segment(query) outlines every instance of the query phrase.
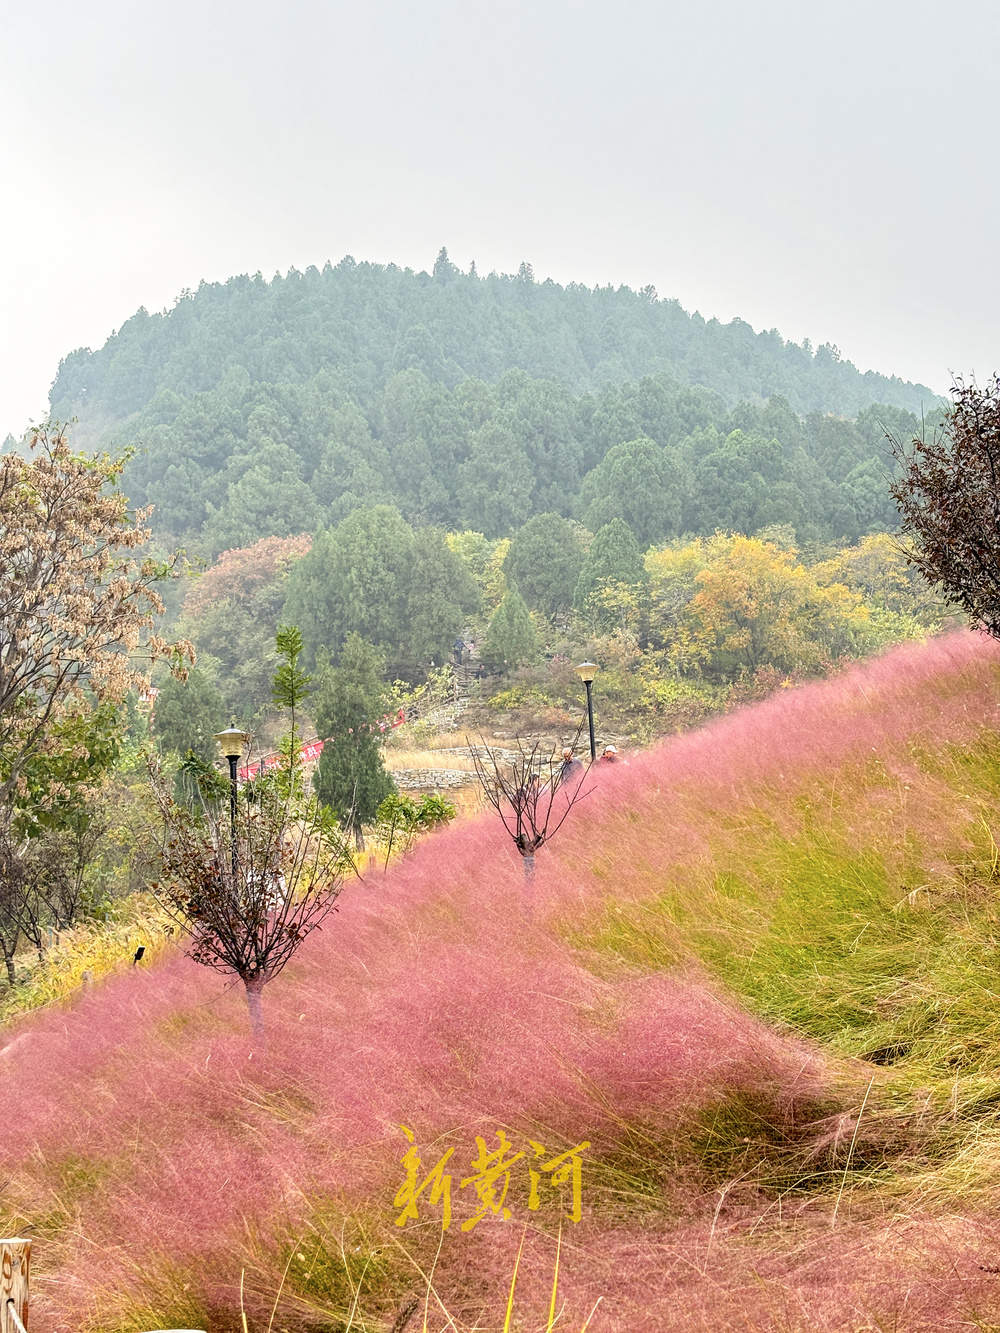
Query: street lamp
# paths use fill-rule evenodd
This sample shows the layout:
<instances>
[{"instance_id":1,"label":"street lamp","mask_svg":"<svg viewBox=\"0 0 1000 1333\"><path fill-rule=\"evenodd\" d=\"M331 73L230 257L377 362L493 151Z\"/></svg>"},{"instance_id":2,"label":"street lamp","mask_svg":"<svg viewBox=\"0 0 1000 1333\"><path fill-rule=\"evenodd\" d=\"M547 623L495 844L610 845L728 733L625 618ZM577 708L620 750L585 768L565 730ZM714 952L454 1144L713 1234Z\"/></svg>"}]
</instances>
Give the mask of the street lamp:
<instances>
[{"instance_id":1,"label":"street lamp","mask_svg":"<svg viewBox=\"0 0 1000 1333\"><path fill-rule=\"evenodd\" d=\"M586 687L590 746L591 761L596 760L596 747L592 695L592 684L598 669L597 663L585 662L574 668Z\"/></svg>"},{"instance_id":2,"label":"street lamp","mask_svg":"<svg viewBox=\"0 0 1000 1333\"><path fill-rule=\"evenodd\" d=\"M229 764L232 865L234 883L237 872L236 816L237 804L237 763L249 738L247 734L236 728L233 721L229 728L213 736Z\"/></svg>"}]
</instances>

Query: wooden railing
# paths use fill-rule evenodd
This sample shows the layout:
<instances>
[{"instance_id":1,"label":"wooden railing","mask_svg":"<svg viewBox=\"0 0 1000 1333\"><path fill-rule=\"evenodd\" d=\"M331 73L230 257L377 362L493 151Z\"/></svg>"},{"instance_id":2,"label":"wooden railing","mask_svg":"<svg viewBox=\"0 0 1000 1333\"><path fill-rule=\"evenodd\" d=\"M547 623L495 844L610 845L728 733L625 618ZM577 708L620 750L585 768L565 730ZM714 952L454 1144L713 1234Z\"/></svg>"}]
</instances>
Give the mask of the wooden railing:
<instances>
[{"instance_id":1,"label":"wooden railing","mask_svg":"<svg viewBox=\"0 0 1000 1333\"><path fill-rule=\"evenodd\" d=\"M23 1239L0 1240L0 1333L26 1333L28 1318L28 1297L30 1266L31 1241Z\"/></svg>"},{"instance_id":2,"label":"wooden railing","mask_svg":"<svg viewBox=\"0 0 1000 1333\"><path fill-rule=\"evenodd\" d=\"M28 1333L29 1292L31 1241L23 1239L0 1240L0 1333ZM203 1330L158 1330L154 1333L203 1333Z\"/></svg>"}]
</instances>

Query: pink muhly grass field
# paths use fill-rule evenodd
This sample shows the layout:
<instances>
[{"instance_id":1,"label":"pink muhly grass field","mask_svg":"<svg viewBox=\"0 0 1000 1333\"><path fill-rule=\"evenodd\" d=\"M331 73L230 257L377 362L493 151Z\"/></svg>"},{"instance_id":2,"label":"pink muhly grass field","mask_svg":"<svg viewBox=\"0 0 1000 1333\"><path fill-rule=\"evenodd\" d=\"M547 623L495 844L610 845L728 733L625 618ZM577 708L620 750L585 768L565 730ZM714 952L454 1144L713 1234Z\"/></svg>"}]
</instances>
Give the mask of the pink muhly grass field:
<instances>
[{"instance_id":1,"label":"pink muhly grass field","mask_svg":"<svg viewBox=\"0 0 1000 1333\"><path fill-rule=\"evenodd\" d=\"M532 1136L558 1152L586 1139L582 1222L563 1224L560 1292L567 1305L560 1327L579 1329L599 1299L591 1330L724 1329L971 1328L969 1310L997 1312L996 1281L969 1261L971 1220L864 1216L856 1202L831 1226L829 1204L799 1195L778 1203L754 1178L722 1180L705 1171L697 1146L713 1116L741 1099L763 1109L779 1140L804 1144L823 1117L859 1107L868 1078L750 1016L692 971L593 973L554 927L612 898L641 897L654 889L659 867L695 861L711 850L713 814L779 798L807 778L876 756L902 756L914 734L929 745L958 742L999 723L1000 645L969 633L902 648L831 680L793 690L594 774L591 790L540 858L531 888L499 826L485 815L429 837L401 864L346 887L339 910L264 994L269 1051L250 1056L243 996L178 954L152 969L123 971L68 1007L20 1022L0 1048L0 1113L7 1212L16 1228L38 1223L36 1319L45 1330L133 1328L126 1313L151 1298L164 1324L172 1315L167 1292L187 1282L218 1330L239 1328L239 1274L247 1266L251 1327L265 1328L293 1237L307 1232L320 1200L365 1217L404 1268L399 1240L427 1272L440 1240L440 1210L422 1203L419 1223L393 1227L408 1125L428 1168L453 1146L456 1178L466 1173L476 1137L503 1128L519 1148ZM439 1255L434 1285L463 1328L501 1329L514 1254L525 1222L530 1222L516 1304L523 1327L545 1327L559 1213L554 1204L461 1232L465 1193ZM275 1328L335 1328L304 1312L291 1282ZM428 1327L446 1326L432 1299ZM414 1268L412 1290L427 1289Z\"/></svg>"}]
</instances>

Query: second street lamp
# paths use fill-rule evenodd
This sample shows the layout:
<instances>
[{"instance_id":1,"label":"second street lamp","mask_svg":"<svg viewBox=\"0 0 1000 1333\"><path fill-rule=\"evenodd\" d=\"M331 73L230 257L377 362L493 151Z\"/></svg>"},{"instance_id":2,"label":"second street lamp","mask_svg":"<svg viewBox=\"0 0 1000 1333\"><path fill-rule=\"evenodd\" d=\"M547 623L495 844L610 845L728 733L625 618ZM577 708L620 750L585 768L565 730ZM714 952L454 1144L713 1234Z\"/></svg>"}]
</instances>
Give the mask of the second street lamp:
<instances>
[{"instance_id":1,"label":"second street lamp","mask_svg":"<svg viewBox=\"0 0 1000 1333\"><path fill-rule=\"evenodd\" d=\"M235 884L237 872L236 814L237 806L237 765L248 739L247 734L236 728L234 721L227 730L217 733L214 738L229 763L230 795L231 848L233 880Z\"/></svg>"},{"instance_id":2,"label":"second street lamp","mask_svg":"<svg viewBox=\"0 0 1000 1333\"><path fill-rule=\"evenodd\" d=\"M592 684L598 669L597 663L585 662L574 668L586 686L590 749L592 763L596 758L596 748L592 694Z\"/></svg>"}]
</instances>

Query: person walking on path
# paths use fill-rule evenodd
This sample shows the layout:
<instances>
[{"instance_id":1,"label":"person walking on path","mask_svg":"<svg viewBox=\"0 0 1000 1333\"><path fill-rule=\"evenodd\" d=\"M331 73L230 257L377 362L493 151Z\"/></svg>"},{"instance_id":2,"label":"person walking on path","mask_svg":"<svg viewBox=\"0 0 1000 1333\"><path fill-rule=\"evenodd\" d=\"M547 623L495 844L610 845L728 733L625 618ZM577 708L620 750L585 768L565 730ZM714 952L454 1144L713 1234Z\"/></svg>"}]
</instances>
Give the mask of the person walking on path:
<instances>
[{"instance_id":1,"label":"person walking on path","mask_svg":"<svg viewBox=\"0 0 1000 1333\"><path fill-rule=\"evenodd\" d=\"M572 747L567 746L562 751L562 763L558 775L558 784L561 785L567 781L580 778L583 773L583 763L574 756Z\"/></svg>"}]
</instances>

